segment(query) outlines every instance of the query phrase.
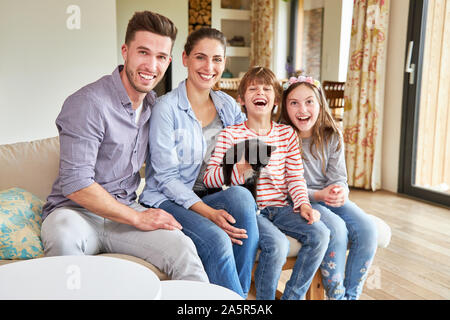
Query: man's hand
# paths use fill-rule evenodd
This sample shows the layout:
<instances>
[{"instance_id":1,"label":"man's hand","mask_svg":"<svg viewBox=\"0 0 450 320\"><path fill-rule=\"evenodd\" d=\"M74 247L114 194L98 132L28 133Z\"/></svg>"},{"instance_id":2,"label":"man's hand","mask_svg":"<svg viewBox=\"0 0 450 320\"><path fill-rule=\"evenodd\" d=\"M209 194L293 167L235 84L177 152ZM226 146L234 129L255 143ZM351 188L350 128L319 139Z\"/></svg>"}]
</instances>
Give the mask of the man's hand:
<instances>
[{"instance_id":1,"label":"man's hand","mask_svg":"<svg viewBox=\"0 0 450 320\"><path fill-rule=\"evenodd\" d=\"M131 225L143 231L149 231L159 229L166 229L171 230L178 229L182 229L181 225L177 222L173 216L161 209L153 209L151 208L142 212L137 211L119 202L113 197L102 187L98 183L94 183L89 186L73 193L67 196L70 199L90 211L100 216L111 220L117 222Z\"/></svg>"},{"instance_id":2,"label":"man's hand","mask_svg":"<svg viewBox=\"0 0 450 320\"><path fill-rule=\"evenodd\" d=\"M139 212L136 217L136 221L134 225L137 229L144 231L150 231L159 229L176 230L176 229L181 230L182 228L181 224L170 214L163 210L154 208L150 208L142 212Z\"/></svg>"}]
</instances>

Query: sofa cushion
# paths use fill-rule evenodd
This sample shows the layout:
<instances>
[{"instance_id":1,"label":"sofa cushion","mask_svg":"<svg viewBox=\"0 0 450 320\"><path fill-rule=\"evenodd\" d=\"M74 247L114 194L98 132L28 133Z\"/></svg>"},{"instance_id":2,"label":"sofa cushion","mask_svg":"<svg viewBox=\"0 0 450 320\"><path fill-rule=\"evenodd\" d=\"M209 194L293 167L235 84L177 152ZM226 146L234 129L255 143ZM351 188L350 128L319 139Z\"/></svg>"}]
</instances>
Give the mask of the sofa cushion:
<instances>
[{"instance_id":1,"label":"sofa cushion","mask_svg":"<svg viewBox=\"0 0 450 320\"><path fill-rule=\"evenodd\" d=\"M381 248L385 248L389 245L391 238L391 233L392 235L391 229L387 223L379 217L369 214L369 216L374 222L377 228L377 239L378 247Z\"/></svg>"},{"instance_id":2,"label":"sofa cushion","mask_svg":"<svg viewBox=\"0 0 450 320\"><path fill-rule=\"evenodd\" d=\"M41 219L42 206L44 202L34 195L29 192L19 188L12 188L0 192L0 259L28 259L43 256L43 247L40 239Z\"/></svg>"},{"instance_id":3,"label":"sofa cushion","mask_svg":"<svg viewBox=\"0 0 450 320\"><path fill-rule=\"evenodd\" d=\"M14 187L18 187L28 191L45 201L58 174L59 170L59 137L55 137L46 139L10 144L0 145L0 190L3 190Z\"/></svg>"}]
</instances>

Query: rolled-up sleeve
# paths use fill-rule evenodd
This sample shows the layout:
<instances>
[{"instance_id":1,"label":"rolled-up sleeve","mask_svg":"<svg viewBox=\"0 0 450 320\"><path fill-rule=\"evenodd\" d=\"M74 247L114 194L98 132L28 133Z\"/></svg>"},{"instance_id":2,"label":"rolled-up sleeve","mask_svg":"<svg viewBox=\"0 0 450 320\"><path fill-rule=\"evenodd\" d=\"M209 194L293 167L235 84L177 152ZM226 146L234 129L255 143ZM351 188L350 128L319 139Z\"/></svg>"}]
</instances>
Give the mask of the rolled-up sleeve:
<instances>
[{"instance_id":1,"label":"rolled-up sleeve","mask_svg":"<svg viewBox=\"0 0 450 320\"><path fill-rule=\"evenodd\" d=\"M185 183L182 177L179 169L181 165L186 165L192 168L192 163L183 164L180 160L177 151L176 141L177 135L181 137L189 132L179 132L180 129L176 130L174 126L175 121L173 111L171 107L163 102L157 102L152 111L152 115L150 121L150 130L149 137L150 151L149 158L153 172L153 176L148 169L146 175L146 179L154 179L156 183L158 191L164 194L164 196L187 209L197 202L202 200ZM185 152L196 146L186 146Z\"/></svg>"},{"instance_id":2,"label":"rolled-up sleeve","mask_svg":"<svg viewBox=\"0 0 450 320\"><path fill-rule=\"evenodd\" d=\"M85 188L94 183L96 161L98 152L103 136L104 131L102 118L97 109L93 105L93 101L84 95L80 94L70 96L64 103L62 110L56 120L56 125L59 131L60 143L60 182L63 196L66 196L81 189Z\"/></svg>"}]
</instances>

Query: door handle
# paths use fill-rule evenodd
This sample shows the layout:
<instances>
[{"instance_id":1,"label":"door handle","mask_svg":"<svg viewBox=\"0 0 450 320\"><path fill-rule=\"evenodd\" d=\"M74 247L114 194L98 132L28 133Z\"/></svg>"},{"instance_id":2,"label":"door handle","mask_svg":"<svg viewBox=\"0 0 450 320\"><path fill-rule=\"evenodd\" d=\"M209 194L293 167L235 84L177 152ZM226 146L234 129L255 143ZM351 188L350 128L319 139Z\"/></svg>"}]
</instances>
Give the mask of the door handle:
<instances>
[{"instance_id":1,"label":"door handle","mask_svg":"<svg viewBox=\"0 0 450 320\"><path fill-rule=\"evenodd\" d=\"M409 73L409 84L412 85L414 84L415 72L415 64L413 63L411 63L413 50L414 43L415 42L411 41L409 43L407 56L405 70L406 73Z\"/></svg>"}]
</instances>

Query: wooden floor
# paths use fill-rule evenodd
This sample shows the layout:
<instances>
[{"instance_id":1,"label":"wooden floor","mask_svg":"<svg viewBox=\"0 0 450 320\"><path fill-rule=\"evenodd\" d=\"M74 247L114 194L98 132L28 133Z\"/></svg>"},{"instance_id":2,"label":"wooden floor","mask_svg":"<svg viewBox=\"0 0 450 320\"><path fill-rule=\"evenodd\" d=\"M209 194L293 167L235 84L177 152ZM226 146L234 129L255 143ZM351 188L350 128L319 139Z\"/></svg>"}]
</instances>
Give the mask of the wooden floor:
<instances>
[{"instance_id":1,"label":"wooden floor","mask_svg":"<svg viewBox=\"0 0 450 320\"><path fill-rule=\"evenodd\" d=\"M421 300L434 299L450 299L450 210L442 207L415 200L384 191L372 192L352 189L350 193L350 199L355 202L365 211L381 218L389 224L392 230L391 244L386 248L378 250L361 296L360 300L402 300L417 299ZM278 288L283 288L290 275L290 271L283 271ZM249 293L249 299L254 299L254 293Z\"/></svg>"}]
</instances>

